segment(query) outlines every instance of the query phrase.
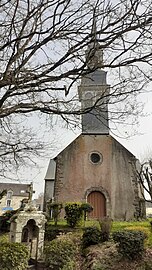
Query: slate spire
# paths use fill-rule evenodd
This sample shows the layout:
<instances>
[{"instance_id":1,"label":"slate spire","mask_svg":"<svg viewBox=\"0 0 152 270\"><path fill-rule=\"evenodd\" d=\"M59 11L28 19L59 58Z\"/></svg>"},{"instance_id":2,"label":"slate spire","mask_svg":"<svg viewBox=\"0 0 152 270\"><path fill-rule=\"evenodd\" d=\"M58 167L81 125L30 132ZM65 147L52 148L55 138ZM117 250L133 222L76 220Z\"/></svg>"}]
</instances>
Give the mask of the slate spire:
<instances>
[{"instance_id":1,"label":"slate spire","mask_svg":"<svg viewBox=\"0 0 152 270\"><path fill-rule=\"evenodd\" d=\"M92 24L91 35L91 41L88 46L88 49L86 51L86 56L87 66L91 68L102 68L103 66L103 51L100 47L100 45L98 41L97 33L97 29L96 20L95 10L94 9L93 16Z\"/></svg>"},{"instance_id":2,"label":"slate spire","mask_svg":"<svg viewBox=\"0 0 152 270\"><path fill-rule=\"evenodd\" d=\"M97 34L96 17L95 10L94 10L92 22L91 37L91 41L88 46L86 53L86 60L88 68L90 72L81 78L81 84L78 90L79 94L79 98L81 105L82 110L87 112L82 114L82 134L98 134L105 135L109 134L108 113L108 102L109 86L107 83L106 76L107 72L103 70L103 51L98 41Z\"/></svg>"}]
</instances>

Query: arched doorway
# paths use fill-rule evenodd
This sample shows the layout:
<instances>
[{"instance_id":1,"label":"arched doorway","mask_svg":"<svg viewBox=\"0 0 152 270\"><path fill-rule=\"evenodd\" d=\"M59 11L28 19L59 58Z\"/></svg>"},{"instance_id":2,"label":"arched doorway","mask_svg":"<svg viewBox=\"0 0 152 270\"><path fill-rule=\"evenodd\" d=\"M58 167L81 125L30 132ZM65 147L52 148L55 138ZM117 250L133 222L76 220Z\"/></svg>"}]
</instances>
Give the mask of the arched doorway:
<instances>
[{"instance_id":1,"label":"arched doorway","mask_svg":"<svg viewBox=\"0 0 152 270\"><path fill-rule=\"evenodd\" d=\"M99 191L93 191L90 193L89 194L87 198L87 202L92 205L93 209L93 211L89 214L89 218L96 219L100 219L106 216L106 200L104 195Z\"/></svg>"},{"instance_id":2,"label":"arched doorway","mask_svg":"<svg viewBox=\"0 0 152 270\"><path fill-rule=\"evenodd\" d=\"M30 258L37 259L38 247L38 241L39 229L34 219L29 219L26 225L23 227L22 234L21 242L23 242L28 246L30 255Z\"/></svg>"}]
</instances>

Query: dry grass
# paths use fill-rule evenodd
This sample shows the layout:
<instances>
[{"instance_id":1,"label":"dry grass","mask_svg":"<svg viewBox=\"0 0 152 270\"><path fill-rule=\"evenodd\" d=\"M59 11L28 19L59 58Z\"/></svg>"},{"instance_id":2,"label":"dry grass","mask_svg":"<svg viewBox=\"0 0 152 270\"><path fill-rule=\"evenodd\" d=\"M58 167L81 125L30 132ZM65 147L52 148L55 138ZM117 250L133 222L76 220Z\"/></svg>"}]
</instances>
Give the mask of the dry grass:
<instances>
[{"instance_id":1,"label":"dry grass","mask_svg":"<svg viewBox=\"0 0 152 270\"><path fill-rule=\"evenodd\" d=\"M107 242L107 243L89 247L87 250L86 258L84 262L84 264L82 268L84 270L90 269L91 270L152 270L152 249L148 249L146 250L142 259L131 261L123 259L119 256L117 252L116 246L115 244L111 242Z\"/></svg>"}]
</instances>

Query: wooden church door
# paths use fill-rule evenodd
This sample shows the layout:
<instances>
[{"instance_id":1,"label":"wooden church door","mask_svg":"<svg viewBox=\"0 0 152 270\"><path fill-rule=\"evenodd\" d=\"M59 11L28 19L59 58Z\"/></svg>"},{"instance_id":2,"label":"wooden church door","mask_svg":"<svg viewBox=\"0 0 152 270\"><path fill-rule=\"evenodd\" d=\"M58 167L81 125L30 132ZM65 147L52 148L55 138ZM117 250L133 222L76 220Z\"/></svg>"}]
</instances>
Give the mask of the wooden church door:
<instances>
[{"instance_id":1,"label":"wooden church door","mask_svg":"<svg viewBox=\"0 0 152 270\"><path fill-rule=\"evenodd\" d=\"M100 219L106 216L106 201L105 197L101 192L97 191L94 191L90 193L87 198L87 202L92 205L93 209L93 211L89 214L89 218L96 219Z\"/></svg>"}]
</instances>

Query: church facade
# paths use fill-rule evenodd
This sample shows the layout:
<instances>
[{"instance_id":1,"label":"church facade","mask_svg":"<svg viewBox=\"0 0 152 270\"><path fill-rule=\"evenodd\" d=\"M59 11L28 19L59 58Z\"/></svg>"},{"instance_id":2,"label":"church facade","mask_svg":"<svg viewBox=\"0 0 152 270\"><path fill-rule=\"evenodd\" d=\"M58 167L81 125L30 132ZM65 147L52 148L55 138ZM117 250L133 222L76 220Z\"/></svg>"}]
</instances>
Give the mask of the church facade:
<instances>
[{"instance_id":1,"label":"church facade","mask_svg":"<svg viewBox=\"0 0 152 270\"><path fill-rule=\"evenodd\" d=\"M92 62L97 65L97 69L88 75L84 76L81 80L81 84L78 89L79 97L84 114L82 114L82 133L69 145L54 158L50 162L45 179L45 195L44 207L46 207L46 201L52 198L54 201L63 203L70 202L88 202L93 206L93 210L89 218L99 219L108 216L115 220L128 220L139 217L143 217L145 213L145 205L138 182L136 172L137 160L135 156L130 152L114 138L109 134L108 111L108 100L110 88L107 83L106 72L101 69L102 63L102 51L99 50L97 45L95 53L92 58Z\"/></svg>"}]
</instances>

